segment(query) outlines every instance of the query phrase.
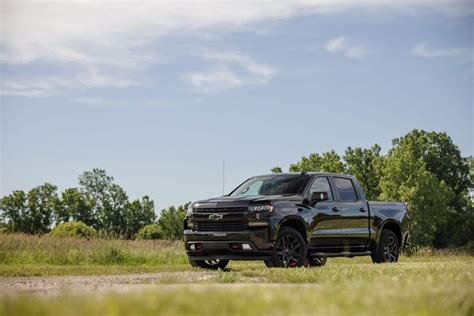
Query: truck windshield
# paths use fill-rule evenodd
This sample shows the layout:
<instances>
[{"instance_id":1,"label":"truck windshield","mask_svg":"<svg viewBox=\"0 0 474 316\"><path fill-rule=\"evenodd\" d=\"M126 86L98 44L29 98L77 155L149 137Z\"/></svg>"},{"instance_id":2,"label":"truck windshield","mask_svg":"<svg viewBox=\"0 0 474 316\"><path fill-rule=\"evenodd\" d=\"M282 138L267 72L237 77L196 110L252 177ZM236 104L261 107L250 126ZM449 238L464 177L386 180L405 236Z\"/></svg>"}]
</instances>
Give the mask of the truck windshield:
<instances>
[{"instance_id":1,"label":"truck windshield","mask_svg":"<svg viewBox=\"0 0 474 316\"><path fill-rule=\"evenodd\" d=\"M266 176L251 178L245 182L231 193L230 196L247 196L262 195L267 196L272 195L276 195L297 194L302 193L310 177L309 175L278 175L276 176Z\"/></svg>"}]
</instances>

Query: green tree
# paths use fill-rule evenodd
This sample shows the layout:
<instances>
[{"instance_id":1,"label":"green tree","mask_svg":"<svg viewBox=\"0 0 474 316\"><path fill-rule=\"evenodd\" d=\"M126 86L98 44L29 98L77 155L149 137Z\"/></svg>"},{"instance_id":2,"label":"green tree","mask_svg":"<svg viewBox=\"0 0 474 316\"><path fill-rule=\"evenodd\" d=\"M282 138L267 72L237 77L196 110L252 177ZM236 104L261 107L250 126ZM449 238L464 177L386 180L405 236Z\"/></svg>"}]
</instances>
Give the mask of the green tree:
<instances>
[{"instance_id":1,"label":"green tree","mask_svg":"<svg viewBox=\"0 0 474 316\"><path fill-rule=\"evenodd\" d=\"M141 201L137 199L128 204L125 212L125 216L126 226L125 231L127 238L133 238L138 232L141 228L149 224L151 224L155 221L156 217L154 206L154 202L147 196L144 196Z\"/></svg>"},{"instance_id":2,"label":"green tree","mask_svg":"<svg viewBox=\"0 0 474 316\"><path fill-rule=\"evenodd\" d=\"M345 173L345 167L341 158L334 150L330 150L332 151L324 152L321 156L317 153L312 153L307 157L302 157L300 161L295 164L291 164L289 170L292 172L310 171L317 172L324 172Z\"/></svg>"},{"instance_id":3,"label":"green tree","mask_svg":"<svg viewBox=\"0 0 474 316\"><path fill-rule=\"evenodd\" d=\"M466 159L462 159L460 151L449 136L445 133L435 132L430 132L415 129L404 136L393 141L394 150L401 148L410 151L412 159L418 160L424 163L426 170L434 175L439 181L444 183L450 192L447 202L447 207L445 210L446 221L440 223L436 230L436 236L433 242L434 247L445 247L451 244L455 245L467 242L467 233L460 228L473 211L469 206L469 188L471 184L469 169L469 165Z\"/></svg>"},{"instance_id":4,"label":"green tree","mask_svg":"<svg viewBox=\"0 0 474 316\"><path fill-rule=\"evenodd\" d=\"M116 184L113 183L108 186L103 200L101 201L102 207L98 209L97 215L100 229L101 229L119 236L126 234L126 211L129 203L127 194L123 188Z\"/></svg>"},{"instance_id":5,"label":"green tree","mask_svg":"<svg viewBox=\"0 0 474 316\"><path fill-rule=\"evenodd\" d=\"M395 146L389 153L383 171L383 175L380 184L382 190L381 197L384 200L395 200L404 201L408 203L410 209L411 223L411 232L412 242L417 246L434 246L438 228L446 224L447 220L452 214L452 210L447 206L453 194L449 188L443 180L439 180L432 172L428 171L425 162L417 157L416 152L417 142L394 142Z\"/></svg>"},{"instance_id":6,"label":"green tree","mask_svg":"<svg viewBox=\"0 0 474 316\"><path fill-rule=\"evenodd\" d=\"M79 176L80 192L83 193L88 203L91 210L93 221L92 226L97 229L106 229L102 224L111 216L107 216L104 209L105 205L110 198L110 188L113 182L113 177L107 175L105 170L95 168L91 171L86 171ZM108 209L111 209L110 205Z\"/></svg>"},{"instance_id":7,"label":"green tree","mask_svg":"<svg viewBox=\"0 0 474 316\"><path fill-rule=\"evenodd\" d=\"M283 172L281 167L277 166L275 168L274 166L271 170L272 173L281 173Z\"/></svg>"},{"instance_id":8,"label":"green tree","mask_svg":"<svg viewBox=\"0 0 474 316\"><path fill-rule=\"evenodd\" d=\"M384 156L380 154L381 148L377 144L368 149L358 148L354 148L348 147L343 157L346 164L346 172L356 177L359 181L365 192L367 199L372 200L377 200L381 192L380 181L382 176L385 158Z\"/></svg>"},{"instance_id":9,"label":"green tree","mask_svg":"<svg viewBox=\"0 0 474 316\"><path fill-rule=\"evenodd\" d=\"M30 220L30 226L26 233L43 233L48 232L53 221L53 215L59 203L59 200L57 194L57 187L48 183L36 187L29 191L27 195Z\"/></svg>"},{"instance_id":10,"label":"green tree","mask_svg":"<svg viewBox=\"0 0 474 316\"><path fill-rule=\"evenodd\" d=\"M179 206L178 207L172 206L166 209L162 210L158 223L160 225L163 238L168 239L178 239L182 238L183 232L183 221L187 213L187 209L191 203L189 202Z\"/></svg>"},{"instance_id":11,"label":"green tree","mask_svg":"<svg viewBox=\"0 0 474 316\"><path fill-rule=\"evenodd\" d=\"M466 159L469 165L470 182L470 186L469 193L471 200L471 207L474 200L474 157L472 156L471 156Z\"/></svg>"},{"instance_id":12,"label":"green tree","mask_svg":"<svg viewBox=\"0 0 474 316\"><path fill-rule=\"evenodd\" d=\"M76 188L69 188L62 192L59 207L56 208L55 213L55 219L56 223L68 222L72 220L75 221L80 221L84 223L89 226L92 226L95 222L91 207L91 203L89 202L84 194Z\"/></svg>"},{"instance_id":13,"label":"green tree","mask_svg":"<svg viewBox=\"0 0 474 316\"><path fill-rule=\"evenodd\" d=\"M27 194L24 191L18 190L13 192L9 195L5 196L0 200L0 204L1 218L3 223L8 227L9 231L14 232L30 232L31 224L31 219L30 212L28 206Z\"/></svg>"}]
</instances>

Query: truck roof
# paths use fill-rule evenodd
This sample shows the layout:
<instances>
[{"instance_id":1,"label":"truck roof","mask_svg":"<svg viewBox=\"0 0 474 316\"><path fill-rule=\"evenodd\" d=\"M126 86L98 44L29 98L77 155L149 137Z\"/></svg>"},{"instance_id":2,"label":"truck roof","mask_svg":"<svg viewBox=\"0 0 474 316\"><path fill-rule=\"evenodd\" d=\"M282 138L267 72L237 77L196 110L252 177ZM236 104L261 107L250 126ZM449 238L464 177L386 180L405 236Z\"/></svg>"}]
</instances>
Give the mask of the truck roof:
<instances>
[{"instance_id":1,"label":"truck roof","mask_svg":"<svg viewBox=\"0 0 474 316\"><path fill-rule=\"evenodd\" d=\"M309 175L313 175L332 176L340 176L354 178L355 180L355 177L351 175L347 174L340 173L322 172L287 172L285 173L274 173L261 175L255 176L253 177L264 177L273 176L292 175L305 175L303 174Z\"/></svg>"}]
</instances>

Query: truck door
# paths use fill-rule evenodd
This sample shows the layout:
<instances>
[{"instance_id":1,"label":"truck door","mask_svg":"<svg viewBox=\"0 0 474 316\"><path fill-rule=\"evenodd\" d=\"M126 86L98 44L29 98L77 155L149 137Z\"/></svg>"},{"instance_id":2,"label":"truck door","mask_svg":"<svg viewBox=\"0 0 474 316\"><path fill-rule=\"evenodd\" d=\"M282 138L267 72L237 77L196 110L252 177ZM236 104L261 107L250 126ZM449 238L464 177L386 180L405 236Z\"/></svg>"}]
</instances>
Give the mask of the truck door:
<instances>
[{"instance_id":1,"label":"truck door","mask_svg":"<svg viewBox=\"0 0 474 316\"><path fill-rule=\"evenodd\" d=\"M307 196L311 197L313 192L328 192L328 200L319 202L314 206L312 212L312 217L310 226L311 230L310 245L311 248L320 248L324 249L337 248L343 246L341 235L340 212L334 211L335 207L337 209L334 199L334 195L329 182L328 178L324 176L321 176L314 179Z\"/></svg>"},{"instance_id":2,"label":"truck door","mask_svg":"<svg viewBox=\"0 0 474 316\"><path fill-rule=\"evenodd\" d=\"M354 248L351 250L355 251L359 248L365 248L369 238L368 212L367 203L357 191L353 182L350 178L340 177L332 177L332 181L335 187L337 204L340 209L340 219L344 248Z\"/></svg>"}]
</instances>

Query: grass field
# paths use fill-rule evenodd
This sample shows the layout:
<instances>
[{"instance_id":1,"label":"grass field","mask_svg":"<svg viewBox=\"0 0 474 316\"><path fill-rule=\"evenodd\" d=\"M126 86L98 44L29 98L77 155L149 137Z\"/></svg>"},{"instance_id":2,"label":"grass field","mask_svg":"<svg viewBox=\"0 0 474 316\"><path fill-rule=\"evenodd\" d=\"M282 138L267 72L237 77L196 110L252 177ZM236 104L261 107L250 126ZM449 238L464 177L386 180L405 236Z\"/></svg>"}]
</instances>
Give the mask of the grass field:
<instances>
[{"instance_id":1,"label":"grass field","mask_svg":"<svg viewBox=\"0 0 474 316\"><path fill-rule=\"evenodd\" d=\"M345 315L474 315L474 257L465 254L429 252L408 257L402 257L400 263L387 265L373 265L368 258L330 259L324 268L268 269L260 262L231 262L229 271L200 272L189 267L180 242L163 242L141 241L56 239L48 237L32 237L20 235L0 235L0 274L5 282L16 276L81 275L94 275L140 273L161 273L165 276L125 291L100 291L90 288L80 293L67 289L56 295L40 295L28 293L4 294L0 296L0 315L180 315L184 314L205 315Z\"/></svg>"}]
</instances>

